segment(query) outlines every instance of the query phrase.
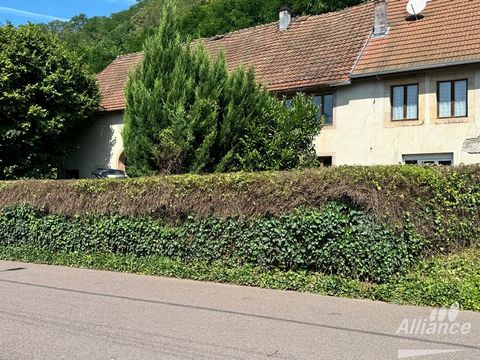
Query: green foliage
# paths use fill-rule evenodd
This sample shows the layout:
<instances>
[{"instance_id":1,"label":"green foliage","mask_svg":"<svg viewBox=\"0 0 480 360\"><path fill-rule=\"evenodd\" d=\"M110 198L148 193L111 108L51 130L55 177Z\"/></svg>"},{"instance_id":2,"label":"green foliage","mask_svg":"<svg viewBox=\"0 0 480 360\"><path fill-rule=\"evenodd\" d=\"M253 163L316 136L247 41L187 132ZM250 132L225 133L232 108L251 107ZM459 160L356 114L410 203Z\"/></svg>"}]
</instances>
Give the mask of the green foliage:
<instances>
[{"instance_id":1,"label":"green foliage","mask_svg":"<svg viewBox=\"0 0 480 360\"><path fill-rule=\"evenodd\" d=\"M300 95L295 98L291 109L287 109L280 100L269 94L266 88L258 85L253 70L236 69L233 73L228 72L225 58L222 53L211 63L209 53L201 46L187 46L178 30L173 2L167 0L162 23L157 34L145 43L143 62L131 75L127 85L124 139L126 152L129 162L128 172L132 175L146 175L154 173L216 172L239 171L278 170L311 165L315 160L313 138L320 132L321 124L316 118L317 110L307 96Z\"/></svg>"},{"instance_id":2,"label":"green foliage","mask_svg":"<svg viewBox=\"0 0 480 360\"><path fill-rule=\"evenodd\" d=\"M72 51L77 51L95 72L100 72L118 55L142 50L142 45L147 38L154 34L160 22L164 0L138 0L136 4L124 11L113 14L109 17L98 17L88 18L83 14L74 17L68 22L56 21L43 25L45 29L58 35ZM185 35L207 37L261 24L277 21L278 17L278 8L286 2L283 0L180 0L176 1L181 33ZM365 0L290 0L294 15L309 14L318 14L358 4Z\"/></svg>"},{"instance_id":3,"label":"green foliage","mask_svg":"<svg viewBox=\"0 0 480 360\"><path fill-rule=\"evenodd\" d=\"M280 217L269 217L253 220L209 218L205 219L189 218L178 227L171 227L149 218L128 218L115 215L99 217L87 216L64 217L55 215L48 215L29 206L21 206L5 209L0 215L0 244L30 246L53 251L72 252L108 252L141 256L156 256L173 258L188 262L218 263L231 268L246 265L268 270L302 270L315 271L352 278L380 282L405 272L419 259L422 244L410 229L394 232L364 213L339 205L331 204L321 211L311 210L298 210Z\"/></svg>"},{"instance_id":4,"label":"green foliage","mask_svg":"<svg viewBox=\"0 0 480 360\"><path fill-rule=\"evenodd\" d=\"M355 297L365 297L365 290L371 285L365 285L355 280L350 280L337 276L329 276L301 271L289 271L275 270L267 271L249 266L241 266L232 268L223 266L219 263L191 262L187 263L179 260L154 256L141 257L133 255L123 255L107 253L56 252L29 246L0 246L0 259L5 260L29 262L76 267L163 276L204 281L210 281L283 290L306 291L336 296Z\"/></svg>"},{"instance_id":5,"label":"green foliage","mask_svg":"<svg viewBox=\"0 0 480 360\"><path fill-rule=\"evenodd\" d=\"M440 256L422 261L414 270L402 277L392 279L388 284L384 284L374 287L371 292L371 297L375 299L403 304L438 306L449 306L457 301L463 309L480 311L480 250L476 247L446 256Z\"/></svg>"},{"instance_id":6,"label":"green foliage","mask_svg":"<svg viewBox=\"0 0 480 360\"><path fill-rule=\"evenodd\" d=\"M404 276L391 278L387 283L381 284L364 283L333 275L327 275L303 271L266 270L249 266L226 267L218 263L194 262L186 262L174 259L154 256L140 257L132 255L123 255L108 253L56 252L35 247L17 246L0 246L0 259L4 260L30 262L124 272L138 273L204 281L210 281L274 289L308 292L332 296L378 300L401 304L446 307L458 302L463 310L480 311L480 250L471 249L449 256L442 256L422 261L411 272Z\"/></svg>"},{"instance_id":7,"label":"green foliage","mask_svg":"<svg viewBox=\"0 0 480 360\"><path fill-rule=\"evenodd\" d=\"M270 215L279 216L301 207L323 208L330 200L374 213L377 218L395 227L413 226L422 237L429 240L429 248L433 253L446 252L478 244L480 221L480 213L477 205L480 200L480 173L478 165L451 168L400 166L350 167L346 166L283 172L233 173L224 174L164 176L101 181L97 180L84 180L68 182L42 181L0 182L0 208L27 202L38 208L47 208L51 213L60 215L91 214L105 215L117 213L129 216L152 216L170 223L176 223L188 214L197 217L231 217L256 218Z\"/></svg>"},{"instance_id":8,"label":"green foliage","mask_svg":"<svg viewBox=\"0 0 480 360\"><path fill-rule=\"evenodd\" d=\"M423 247L424 255L447 253L478 245L480 236L480 166L442 167L394 166L343 166L338 167L276 172L241 173L163 176L100 181L96 180L85 180L68 182L48 181L22 181L0 182L0 209L26 202L39 209L47 209L52 214L72 216L90 214L101 215L120 214L131 217L150 216L170 224L180 224L188 215L198 218L231 218L256 219L270 216L279 217L303 207L322 209L332 201L370 213L393 229L411 227L424 239L429 240Z\"/></svg>"},{"instance_id":9,"label":"green foliage","mask_svg":"<svg viewBox=\"0 0 480 360\"><path fill-rule=\"evenodd\" d=\"M56 38L33 25L22 26L18 28L8 25L0 28L0 179L10 179L26 177L45 178L56 177L58 171L72 142L72 137L91 119L98 108L100 97L95 79L74 55L65 49Z\"/></svg>"},{"instance_id":10,"label":"green foliage","mask_svg":"<svg viewBox=\"0 0 480 360\"><path fill-rule=\"evenodd\" d=\"M278 21L278 11L281 6L287 4L291 6L294 15L314 15L337 10L362 3L365 0L319 0L315 1L307 0L292 0L288 1L282 0L213 0L209 1L196 1L189 8L188 6L180 17L181 27L184 32L191 35L203 37L208 37L233 31L253 26Z\"/></svg>"}]
</instances>

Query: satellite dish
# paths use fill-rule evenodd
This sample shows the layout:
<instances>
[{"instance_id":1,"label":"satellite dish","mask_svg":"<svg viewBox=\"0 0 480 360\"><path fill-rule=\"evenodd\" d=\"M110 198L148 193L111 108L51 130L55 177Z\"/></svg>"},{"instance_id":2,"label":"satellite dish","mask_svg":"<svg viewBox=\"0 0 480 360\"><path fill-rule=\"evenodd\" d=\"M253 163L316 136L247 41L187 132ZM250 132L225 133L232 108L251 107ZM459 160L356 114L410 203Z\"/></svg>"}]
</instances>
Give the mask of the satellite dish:
<instances>
[{"instance_id":1,"label":"satellite dish","mask_svg":"<svg viewBox=\"0 0 480 360\"><path fill-rule=\"evenodd\" d=\"M427 0L409 0L407 6L407 11L410 15L415 16L420 14L425 8L427 4Z\"/></svg>"}]
</instances>

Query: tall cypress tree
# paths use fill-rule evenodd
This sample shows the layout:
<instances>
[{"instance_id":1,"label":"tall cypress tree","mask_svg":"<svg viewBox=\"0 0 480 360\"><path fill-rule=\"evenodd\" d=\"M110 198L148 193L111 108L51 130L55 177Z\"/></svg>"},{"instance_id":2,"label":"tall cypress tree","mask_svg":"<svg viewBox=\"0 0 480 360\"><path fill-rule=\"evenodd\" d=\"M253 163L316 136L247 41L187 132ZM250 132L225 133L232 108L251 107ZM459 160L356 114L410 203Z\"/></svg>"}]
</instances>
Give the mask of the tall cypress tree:
<instances>
[{"instance_id":1,"label":"tall cypress tree","mask_svg":"<svg viewBox=\"0 0 480 360\"><path fill-rule=\"evenodd\" d=\"M132 73L127 84L124 141L129 166L127 171L132 175L145 175L157 173L212 172L251 170L285 169L298 166L314 158L313 138L320 130L322 124L316 120L317 109L304 95L295 100L292 110L287 109L280 100L270 95L265 87L258 84L253 69L246 70L239 68L229 73L223 52L212 62L208 51L200 44L192 45L181 37L177 27L175 6L173 0L166 0L162 21L158 33L147 41L144 47L144 60Z\"/></svg>"}]
</instances>

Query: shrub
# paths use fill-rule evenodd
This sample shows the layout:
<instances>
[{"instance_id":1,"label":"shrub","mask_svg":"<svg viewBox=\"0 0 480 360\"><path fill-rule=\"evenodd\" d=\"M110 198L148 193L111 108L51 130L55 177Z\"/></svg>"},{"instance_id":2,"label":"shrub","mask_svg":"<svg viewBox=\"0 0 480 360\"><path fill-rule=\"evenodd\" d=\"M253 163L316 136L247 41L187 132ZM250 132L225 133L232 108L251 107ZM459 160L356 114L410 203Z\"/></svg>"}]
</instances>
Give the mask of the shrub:
<instances>
[{"instance_id":1,"label":"shrub","mask_svg":"<svg viewBox=\"0 0 480 360\"><path fill-rule=\"evenodd\" d=\"M410 226L423 238L429 240L423 251L427 255L455 251L478 243L480 236L480 166L468 166L449 168L405 166L385 166L363 167L352 166L299 171L281 172L217 174L205 176L191 175L151 177L125 180L35 181L0 182L0 209L22 203L27 203L52 215L74 216L115 214L132 218L147 217L177 226L181 224L190 216L199 219L212 218L221 219L238 218L250 220L272 217L278 218L303 207L320 210L330 202L336 202L371 214L378 221L386 224L393 229Z\"/></svg>"},{"instance_id":2,"label":"shrub","mask_svg":"<svg viewBox=\"0 0 480 360\"><path fill-rule=\"evenodd\" d=\"M25 245L52 251L71 252L108 252L141 256L156 256L173 258L188 262L218 263L232 268L245 265L258 267L265 270L305 270L345 276L349 278L382 282L393 276L405 273L420 257L422 244L408 227L396 232L378 223L369 215L342 205L331 203L320 211L311 209L300 209L278 217L266 217L252 220L235 218L226 219L214 218L201 219L190 216L181 226L173 227L150 218L129 218L118 215L104 216L77 216L69 217L50 215L26 205L5 209L0 215L0 245Z\"/></svg>"}]
</instances>

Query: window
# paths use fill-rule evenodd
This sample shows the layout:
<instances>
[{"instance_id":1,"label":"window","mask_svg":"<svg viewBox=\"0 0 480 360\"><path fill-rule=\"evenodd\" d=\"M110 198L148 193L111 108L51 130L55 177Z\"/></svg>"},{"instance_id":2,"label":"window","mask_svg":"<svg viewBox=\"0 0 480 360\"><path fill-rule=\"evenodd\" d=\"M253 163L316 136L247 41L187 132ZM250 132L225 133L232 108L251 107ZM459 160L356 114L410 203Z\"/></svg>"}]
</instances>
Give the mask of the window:
<instances>
[{"instance_id":1,"label":"window","mask_svg":"<svg viewBox=\"0 0 480 360\"><path fill-rule=\"evenodd\" d=\"M407 155L403 155L403 162L408 165L436 165L453 166L453 153L446 153L444 154L427 154Z\"/></svg>"},{"instance_id":2,"label":"window","mask_svg":"<svg viewBox=\"0 0 480 360\"><path fill-rule=\"evenodd\" d=\"M320 156L316 158L322 166L327 167L331 167L333 164L333 157L331 156Z\"/></svg>"},{"instance_id":3,"label":"window","mask_svg":"<svg viewBox=\"0 0 480 360\"><path fill-rule=\"evenodd\" d=\"M411 85L393 86L391 95L392 115L392 120L396 121L401 120L418 120L418 104L419 90L418 84L413 84Z\"/></svg>"},{"instance_id":4,"label":"window","mask_svg":"<svg viewBox=\"0 0 480 360\"><path fill-rule=\"evenodd\" d=\"M438 118L461 117L467 117L467 94L468 84L467 80L458 80L456 81L446 81L438 82L437 96L438 100Z\"/></svg>"},{"instance_id":5,"label":"window","mask_svg":"<svg viewBox=\"0 0 480 360\"><path fill-rule=\"evenodd\" d=\"M319 121L323 115L325 119L325 125L333 125L333 97L332 93L327 95L319 95L313 97L313 101L318 109L317 118ZM292 106L292 99L285 99L284 102L285 108L286 106L289 110Z\"/></svg>"},{"instance_id":6,"label":"window","mask_svg":"<svg viewBox=\"0 0 480 360\"><path fill-rule=\"evenodd\" d=\"M318 112L317 117L319 121L323 115L324 117L325 125L332 125L333 123L333 96L332 94L328 94L326 95L322 95L314 96L313 99L314 104L318 107Z\"/></svg>"},{"instance_id":7,"label":"window","mask_svg":"<svg viewBox=\"0 0 480 360\"><path fill-rule=\"evenodd\" d=\"M291 99L285 99L284 102L284 104L287 109L291 109L293 100Z\"/></svg>"}]
</instances>

